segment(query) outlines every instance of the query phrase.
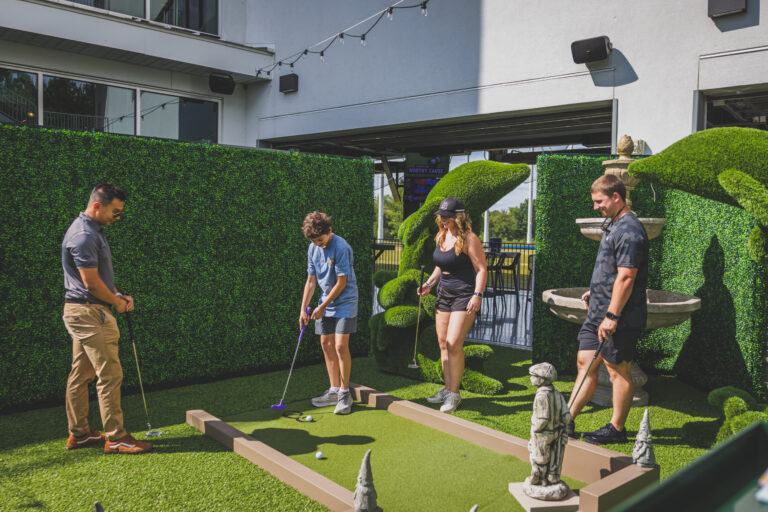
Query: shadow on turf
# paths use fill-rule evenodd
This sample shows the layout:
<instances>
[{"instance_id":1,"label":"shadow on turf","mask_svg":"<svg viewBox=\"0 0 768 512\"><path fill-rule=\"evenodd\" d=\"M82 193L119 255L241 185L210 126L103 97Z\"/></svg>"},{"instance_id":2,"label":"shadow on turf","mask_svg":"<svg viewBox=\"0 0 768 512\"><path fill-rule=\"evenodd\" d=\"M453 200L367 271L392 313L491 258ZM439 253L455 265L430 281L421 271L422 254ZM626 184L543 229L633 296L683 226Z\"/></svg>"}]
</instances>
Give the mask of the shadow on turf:
<instances>
[{"instance_id":1,"label":"shadow on turf","mask_svg":"<svg viewBox=\"0 0 768 512\"><path fill-rule=\"evenodd\" d=\"M354 435L342 435L326 437L320 436L314 436L303 430L297 429L265 428L263 429L255 429L250 433L254 438L261 441L286 455L298 455L316 452L320 444L355 445L362 445L371 443L376 440L370 436Z\"/></svg>"}]
</instances>

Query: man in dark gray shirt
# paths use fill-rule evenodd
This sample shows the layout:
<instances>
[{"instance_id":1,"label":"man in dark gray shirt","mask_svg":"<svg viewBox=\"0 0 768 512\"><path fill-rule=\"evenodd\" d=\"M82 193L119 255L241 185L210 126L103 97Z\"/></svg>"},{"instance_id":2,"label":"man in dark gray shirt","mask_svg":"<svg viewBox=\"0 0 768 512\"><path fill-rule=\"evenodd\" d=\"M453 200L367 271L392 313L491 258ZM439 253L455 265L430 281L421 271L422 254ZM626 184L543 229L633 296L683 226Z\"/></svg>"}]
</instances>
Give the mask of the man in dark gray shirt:
<instances>
[{"instance_id":1,"label":"man in dark gray shirt","mask_svg":"<svg viewBox=\"0 0 768 512\"><path fill-rule=\"evenodd\" d=\"M622 181L614 175L603 175L592 184L591 193L594 208L606 218L589 290L581 299L589 303L587 318L579 333L578 374L576 382L584 381L578 396L571 398L571 418L575 417L592 396L596 388L599 365L604 361L613 385L613 413L610 423L596 431L582 434L583 439L594 444L618 443L627 441L625 422L631 406L634 390L631 374L631 363L641 331L646 326L647 306L646 294L649 255L647 234L642 224L626 205L626 189ZM570 436L576 437L574 423L570 422L567 429ZM587 370L601 344L602 348L588 375Z\"/></svg>"},{"instance_id":2,"label":"man in dark gray shirt","mask_svg":"<svg viewBox=\"0 0 768 512\"><path fill-rule=\"evenodd\" d=\"M64 273L65 301L63 321L73 341L73 358L66 391L66 410L69 434L65 448L74 449L104 442L104 453L143 453L151 450L151 444L136 440L124 430L121 404L121 386L123 374L118 355L119 330L110 305L120 314L134 309L133 297L121 295L115 287L111 252L104 234L104 227L114 223L124 215L125 194L120 187L107 183L100 183L93 189L85 212L80 213L67 230L62 243L62 265ZM105 434L90 428L88 421L89 400L88 385L96 377L99 406Z\"/></svg>"}]
</instances>

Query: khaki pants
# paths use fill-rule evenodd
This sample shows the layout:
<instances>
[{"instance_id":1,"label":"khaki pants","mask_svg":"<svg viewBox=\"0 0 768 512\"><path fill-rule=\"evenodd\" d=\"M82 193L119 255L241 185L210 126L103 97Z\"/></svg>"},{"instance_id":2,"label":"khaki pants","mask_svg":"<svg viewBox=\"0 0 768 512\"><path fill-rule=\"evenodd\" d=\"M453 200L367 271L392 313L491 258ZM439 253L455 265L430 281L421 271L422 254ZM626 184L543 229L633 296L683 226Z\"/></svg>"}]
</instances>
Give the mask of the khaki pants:
<instances>
[{"instance_id":1,"label":"khaki pants","mask_svg":"<svg viewBox=\"0 0 768 512\"><path fill-rule=\"evenodd\" d=\"M63 321L73 341L73 358L66 391L66 410L69 433L79 437L89 432L88 417L89 405L88 384L98 376L98 381L96 386L103 428L108 439L114 441L126 435L123 425L123 415L121 407L121 386L123 375L118 355L119 332L115 318L106 306L94 304L78 304L66 303L64 307Z\"/></svg>"}]
</instances>

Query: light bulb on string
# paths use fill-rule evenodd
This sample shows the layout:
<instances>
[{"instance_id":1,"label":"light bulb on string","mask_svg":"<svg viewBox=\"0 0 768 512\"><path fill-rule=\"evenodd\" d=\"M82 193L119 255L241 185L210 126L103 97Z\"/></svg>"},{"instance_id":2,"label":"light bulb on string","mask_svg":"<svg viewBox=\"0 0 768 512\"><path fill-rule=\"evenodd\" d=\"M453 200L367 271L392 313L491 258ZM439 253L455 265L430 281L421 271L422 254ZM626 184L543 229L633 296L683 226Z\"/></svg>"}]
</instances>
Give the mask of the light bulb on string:
<instances>
[{"instance_id":1,"label":"light bulb on string","mask_svg":"<svg viewBox=\"0 0 768 512\"><path fill-rule=\"evenodd\" d=\"M393 7L389 7L388 9L387 16L390 21L394 20L393 19Z\"/></svg>"},{"instance_id":2,"label":"light bulb on string","mask_svg":"<svg viewBox=\"0 0 768 512\"><path fill-rule=\"evenodd\" d=\"M427 2L422 2L421 5L421 11L422 13L426 18L427 14Z\"/></svg>"},{"instance_id":3,"label":"light bulb on string","mask_svg":"<svg viewBox=\"0 0 768 512\"><path fill-rule=\"evenodd\" d=\"M365 38L365 34L362 34L360 37L360 39L361 45L365 47L366 45Z\"/></svg>"},{"instance_id":4,"label":"light bulb on string","mask_svg":"<svg viewBox=\"0 0 768 512\"><path fill-rule=\"evenodd\" d=\"M320 55L320 59L323 63L325 61L324 56L324 51L321 51L319 55Z\"/></svg>"},{"instance_id":5,"label":"light bulb on string","mask_svg":"<svg viewBox=\"0 0 768 512\"><path fill-rule=\"evenodd\" d=\"M344 32L340 33L338 37L341 44L344 44Z\"/></svg>"}]
</instances>

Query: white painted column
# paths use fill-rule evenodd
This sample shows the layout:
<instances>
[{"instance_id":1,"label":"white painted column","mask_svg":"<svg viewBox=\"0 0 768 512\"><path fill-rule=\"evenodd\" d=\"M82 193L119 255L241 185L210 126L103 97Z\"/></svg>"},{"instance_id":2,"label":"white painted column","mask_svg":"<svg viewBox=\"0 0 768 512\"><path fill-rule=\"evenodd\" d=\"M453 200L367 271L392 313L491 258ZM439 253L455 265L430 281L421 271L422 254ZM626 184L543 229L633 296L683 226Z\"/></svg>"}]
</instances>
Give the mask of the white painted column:
<instances>
[{"instance_id":1,"label":"white painted column","mask_svg":"<svg viewBox=\"0 0 768 512\"><path fill-rule=\"evenodd\" d=\"M489 243L489 212L487 209L484 213L484 238L483 240L485 244Z\"/></svg>"},{"instance_id":2,"label":"white painted column","mask_svg":"<svg viewBox=\"0 0 768 512\"><path fill-rule=\"evenodd\" d=\"M379 174L378 187L378 206L377 229L377 239L384 239L384 211L383 207L384 197L384 174Z\"/></svg>"},{"instance_id":3,"label":"white painted column","mask_svg":"<svg viewBox=\"0 0 768 512\"><path fill-rule=\"evenodd\" d=\"M536 169L536 165L530 165L531 171L529 179L529 200L528 205L527 228L527 243L531 244L533 235L532 231L533 221L533 202L534 194L533 194L535 182L534 181L534 174Z\"/></svg>"}]
</instances>

